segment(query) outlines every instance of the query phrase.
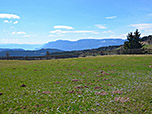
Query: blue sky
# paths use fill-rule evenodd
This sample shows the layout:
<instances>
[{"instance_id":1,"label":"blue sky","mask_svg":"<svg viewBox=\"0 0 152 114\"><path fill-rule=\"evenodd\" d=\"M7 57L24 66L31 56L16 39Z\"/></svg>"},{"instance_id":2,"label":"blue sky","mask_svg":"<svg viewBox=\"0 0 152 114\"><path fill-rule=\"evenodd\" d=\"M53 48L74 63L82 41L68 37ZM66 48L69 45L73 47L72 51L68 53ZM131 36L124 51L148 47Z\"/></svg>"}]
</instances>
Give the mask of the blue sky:
<instances>
[{"instance_id":1,"label":"blue sky","mask_svg":"<svg viewBox=\"0 0 152 114\"><path fill-rule=\"evenodd\" d=\"M0 0L0 44L14 43L19 44L41 44L61 39L62 40L69 40L74 41L80 39L97 39L120 38L125 39L128 32L135 31L136 28L138 28L142 34L142 36L152 34L152 6L151 8L152 1L150 0L91 0Z\"/></svg>"}]
</instances>

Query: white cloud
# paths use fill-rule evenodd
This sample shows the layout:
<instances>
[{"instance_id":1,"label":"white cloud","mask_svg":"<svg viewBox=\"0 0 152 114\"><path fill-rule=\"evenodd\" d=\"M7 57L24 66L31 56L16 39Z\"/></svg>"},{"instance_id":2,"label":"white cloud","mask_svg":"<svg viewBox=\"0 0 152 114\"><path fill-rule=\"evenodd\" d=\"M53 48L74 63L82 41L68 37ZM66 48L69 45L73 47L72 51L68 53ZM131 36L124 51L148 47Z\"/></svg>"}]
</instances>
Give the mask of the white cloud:
<instances>
[{"instance_id":1,"label":"white cloud","mask_svg":"<svg viewBox=\"0 0 152 114\"><path fill-rule=\"evenodd\" d=\"M18 32L15 34L24 34L25 35L27 33L23 32Z\"/></svg>"},{"instance_id":2,"label":"white cloud","mask_svg":"<svg viewBox=\"0 0 152 114\"><path fill-rule=\"evenodd\" d=\"M12 35L16 34L16 32L12 32Z\"/></svg>"},{"instance_id":3,"label":"white cloud","mask_svg":"<svg viewBox=\"0 0 152 114\"><path fill-rule=\"evenodd\" d=\"M0 42L3 42L3 44L12 44L15 43L13 44L19 43L19 39L13 39L3 38L5 39L0 39Z\"/></svg>"},{"instance_id":4,"label":"white cloud","mask_svg":"<svg viewBox=\"0 0 152 114\"><path fill-rule=\"evenodd\" d=\"M14 34L21 35L25 35L27 33L25 32L12 32L12 35L16 35Z\"/></svg>"},{"instance_id":5,"label":"white cloud","mask_svg":"<svg viewBox=\"0 0 152 114\"><path fill-rule=\"evenodd\" d=\"M99 24L95 25L95 26L101 29L106 29L108 28L104 25Z\"/></svg>"},{"instance_id":6,"label":"white cloud","mask_svg":"<svg viewBox=\"0 0 152 114\"><path fill-rule=\"evenodd\" d=\"M12 21L4 20L4 23L12 23Z\"/></svg>"},{"instance_id":7,"label":"white cloud","mask_svg":"<svg viewBox=\"0 0 152 114\"><path fill-rule=\"evenodd\" d=\"M128 33L124 33L126 34L122 34L121 33L120 38L124 39L128 39L127 38Z\"/></svg>"},{"instance_id":8,"label":"white cloud","mask_svg":"<svg viewBox=\"0 0 152 114\"><path fill-rule=\"evenodd\" d=\"M14 19L19 19L21 18L17 15L13 14L9 14L1 13L0 15L0 19L1 18Z\"/></svg>"},{"instance_id":9,"label":"white cloud","mask_svg":"<svg viewBox=\"0 0 152 114\"><path fill-rule=\"evenodd\" d=\"M152 35L152 29L148 29L141 32L141 37L145 36Z\"/></svg>"},{"instance_id":10,"label":"white cloud","mask_svg":"<svg viewBox=\"0 0 152 114\"><path fill-rule=\"evenodd\" d=\"M135 28L140 30L141 32L141 37L145 36L152 35L152 23L143 23L139 24L133 24L129 25L132 27L136 27Z\"/></svg>"},{"instance_id":11,"label":"white cloud","mask_svg":"<svg viewBox=\"0 0 152 114\"><path fill-rule=\"evenodd\" d=\"M71 29L75 29L73 27L69 26L53 26L55 30L56 29L66 29L70 30Z\"/></svg>"},{"instance_id":12,"label":"white cloud","mask_svg":"<svg viewBox=\"0 0 152 114\"><path fill-rule=\"evenodd\" d=\"M13 21L13 24L17 24L18 22L19 21L15 21L14 23Z\"/></svg>"},{"instance_id":13,"label":"white cloud","mask_svg":"<svg viewBox=\"0 0 152 114\"><path fill-rule=\"evenodd\" d=\"M26 38L28 38L32 36L30 35L29 35L25 32L22 31L18 32L12 32L12 35L20 35Z\"/></svg>"},{"instance_id":14,"label":"white cloud","mask_svg":"<svg viewBox=\"0 0 152 114\"><path fill-rule=\"evenodd\" d=\"M4 23L11 23L7 20L4 20Z\"/></svg>"},{"instance_id":15,"label":"white cloud","mask_svg":"<svg viewBox=\"0 0 152 114\"><path fill-rule=\"evenodd\" d=\"M18 22L19 21L12 22L14 21L4 20L4 23L10 23L17 24Z\"/></svg>"},{"instance_id":16,"label":"white cloud","mask_svg":"<svg viewBox=\"0 0 152 114\"><path fill-rule=\"evenodd\" d=\"M152 23L144 23L140 24L132 24L129 26L137 28L138 29L143 30L152 29Z\"/></svg>"},{"instance_id":17,"label":"white cloud","mask_svg":"<svg viewBox=\"0 0 152 114\"><path fill-rule=\"evenodd\" d=\"M114 32L110 30L108 31L104 31L101 33L114 33Z\"/></svg>"},{"instance_id":18,"label":"white cloud","mask_svg":"<svg viewBox=\"0 0 152 114\"><path fill-rule=\"evenodd\" d=\"M116 35L110 35L109 37L105 37L108 38L121 39L127 39L127 35L129 33L124 34Z\"/></svg>"},{"instance_id":19,"label":"white cloud","mask_svg":"<svg viewBox=\"0 0 152 114\"><path fill-rule=\"evenodd\" d=\"M99 34L98 32L94 31L86 31L88 30L84 31L86 30L82 31L83 30L77 31L67 31L57 30L53 30L55 31L50 31L50 33L62 34L69 33L86 33Z\"/></svg>"},{"instance_id":20,"label":"white cloud","mask_svg":"<svg viewBox=\"0 0 152 114\"><path fill-rule=\"evenodd\" d=\"M104 17L107 19L114 19L118 17L116 16L113 16L109 17Z\"/></svg>"},{"instance_id":21,"label":"white cloud","mask_svg":"<svg viewBox=\"0 0 152 114\"><path fill-rule=\"evenodd\" d=\"M53 30L55 31L50 31L50 33L55 34L53 33L60 34L65 33L61 30Z\"/></svg>"}]
</instances>

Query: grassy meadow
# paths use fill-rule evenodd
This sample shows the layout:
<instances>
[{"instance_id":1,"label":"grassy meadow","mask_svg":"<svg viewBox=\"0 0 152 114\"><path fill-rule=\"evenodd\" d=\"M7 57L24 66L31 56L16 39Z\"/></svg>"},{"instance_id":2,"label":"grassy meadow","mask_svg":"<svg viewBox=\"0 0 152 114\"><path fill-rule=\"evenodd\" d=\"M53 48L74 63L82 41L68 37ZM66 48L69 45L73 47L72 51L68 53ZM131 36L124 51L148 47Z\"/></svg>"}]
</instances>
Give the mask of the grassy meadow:
<instances>
[{"instance_id":1,"label":"grassy meadow","mask_svg":"<svg viewBox=\"0 0 152 114\"><path fill-rule=\"evenodd\" d=\"M65 59L51 60L29 61L18 61L14 60L10 61L0 61L0 114L7 113L5 114L18 113L35 113L40 114L49 113L47 114L62 113L74 114L78 113L95 114L107 113L111 114L116 113L133 113L138 114L143 113L148 114L152 113L152 56L148 55L130 55L126 56L109 56L89 57L83 58Z\"/></svg>"}]
</instances>

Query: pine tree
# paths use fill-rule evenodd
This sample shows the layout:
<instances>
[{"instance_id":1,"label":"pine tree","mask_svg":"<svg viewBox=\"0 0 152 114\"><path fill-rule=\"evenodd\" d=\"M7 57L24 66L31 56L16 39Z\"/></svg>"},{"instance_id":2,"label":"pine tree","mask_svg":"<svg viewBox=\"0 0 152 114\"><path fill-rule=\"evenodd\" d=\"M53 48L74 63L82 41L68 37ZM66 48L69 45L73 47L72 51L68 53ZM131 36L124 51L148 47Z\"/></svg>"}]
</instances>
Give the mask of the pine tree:
<instances>
[{"instance_id":1,"label":"pine tree","mask_svg":"<svg viewBox=\"0 0 152 114\"><path fill-rule=\"evenodd\" d=\"M140 43L141 41L140 35L141 35L138 31L138 29L137 28L133 35L132 31L131 33L128 33L127 38L128 42L127 40L124 44L124 48L127 49L139 49L143 47L144 46Z\"/></svg>"}]
</instances>

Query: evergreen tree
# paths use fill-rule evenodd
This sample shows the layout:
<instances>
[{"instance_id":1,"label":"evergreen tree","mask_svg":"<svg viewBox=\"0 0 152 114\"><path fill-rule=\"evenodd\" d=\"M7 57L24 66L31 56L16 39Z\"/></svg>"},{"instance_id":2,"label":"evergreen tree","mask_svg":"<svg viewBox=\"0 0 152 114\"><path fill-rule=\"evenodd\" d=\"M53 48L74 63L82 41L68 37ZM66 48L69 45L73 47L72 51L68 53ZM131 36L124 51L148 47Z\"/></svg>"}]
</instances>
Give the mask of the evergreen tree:
<instances>
[{"instance_id":1,"label":"evergreen tree","mask_svg":"<svg viewBox=\"0 0 152 114\"><path fill-rule=\"evenodd\" d=\"M132 31L131 33L128 33L127 38L128 42L127 40L124 44L124 48L127 49L138 49L143 47L143 46L140 42L141 40L140 35L141 35L138 31L138 29L137 28L133 35Z\"/></svg>"}]
</instances>

